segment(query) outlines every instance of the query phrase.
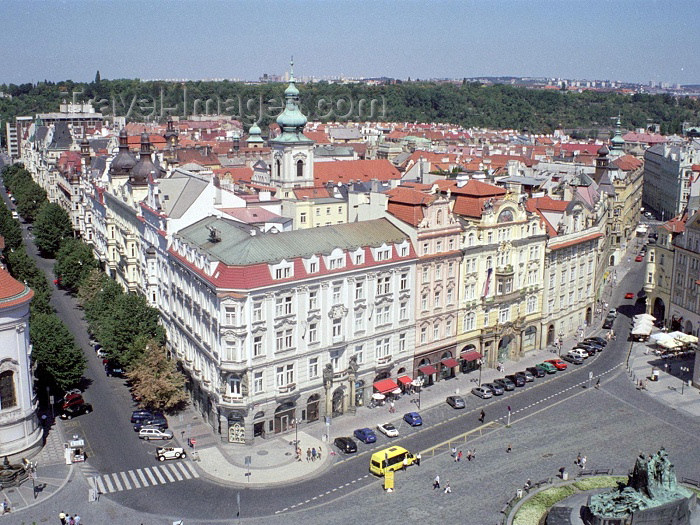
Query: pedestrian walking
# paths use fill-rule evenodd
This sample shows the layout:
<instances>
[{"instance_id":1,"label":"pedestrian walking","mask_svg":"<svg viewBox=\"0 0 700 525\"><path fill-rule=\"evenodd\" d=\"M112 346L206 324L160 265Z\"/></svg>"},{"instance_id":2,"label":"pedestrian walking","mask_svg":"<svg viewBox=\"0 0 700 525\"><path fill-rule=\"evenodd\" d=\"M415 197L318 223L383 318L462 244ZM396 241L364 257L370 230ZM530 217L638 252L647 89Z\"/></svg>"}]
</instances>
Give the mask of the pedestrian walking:
<instances>
[{"instance_id":1,"label":"pedestrian walking","mask_svg":"<svg viewBox=\"0 0 700 525\"><path fill-rule=\"evenodd\" d=\"M596 383L595 386L596 389L599 389L600 385L600 378L598 378Z\"/></svg>"},{"instance_id":2,"label":"pedestrian walking","mask_svg":"<svg viewBox=\"0 0 700 525\"><path fill-rule=\"evenodd\" d=\"M317 457L317 452L315 448L316 447L312 447L311 453L311 457L312 461L315 461Z\"/></svg>"},{"instance_id":3,"label":"pedestrian walking","mask_svg":"<svg viewBox=\"0 0 700 525\"><path fill-rule=\"evenodd\" d=\"M509 443L507 447L506 452L509 453L512 451L512 444Z\"/></svg>"},{"instance_id":4,"label":"pedestrian walking","mask_svg":"<svg viewBox=\"0 0 700 525\"><path fill-rule=\"evenodd\" d=\"M560 467L559 471L561 479L564 479L565 474L566 470L566 467L562 466L563 467Z\"/></svg>"},{"instance_id":5,"label":"pedestrian walking","mask_svg":"<svg viewBox=\"0 0 700 525\"><path fill-rule=\"evenodd\" d=\"M79 525L80 523L80 519L81 519L79 515L77 513L74 518L74 523L75 525Z\"/></svg>"},{"instance_id":6,"label":"pedestrian walking","mask_svg":"<svg viewBox=\"0 0 700 525\"><path fill-rule=\"evenodd\" d=\"M580 466L582 470L583 468L584 470L587 459L586 456L584 456L581 459L581 461Z\"/></svg>"},{"instance_id":7,"label":"pedestrian walking","mask_svg":"<svg viewBox=\"0 0 700 525\"><path fill-rule=\"evenodd\" d=\"M58 518L59 516L59 518L61 525L66 525L66 515L64 512L60 512Z\"/></svg>"},{"instance_id":8,"label":"pedestrian walking","mask_svg":"<svg viewBox=\"0 0 700 525\"><path fill-rule=\"evenodd\" d=\"M317 452L317 458L319 461L321 460L322 448L319 444L319 446Z\"/></svg>"},{"instance_id":9,"label":"pedestrian walking","mask_svg":"<svg viewBox=\"0 0 700 525\"><path fill-rule=\"evenodd\" d=\"M485 414L484 410L481 410L480 414L479 421L483 423L485 419Z\"/></svg>"},{"instance_id":10,"label":"pedestrian walking","mask_svg":"<svg viewBox=\"0 0 700 525\"><path fill-rule=\"evenodd\" d=\"M415 462L417 466L420 466L421 456L420 452L418 452L415 456Z\"/></svg>"},{"instance_id":11,"label":"pedestrian walking","mask_svg":"<svg viewBox=\"0 0 700 525\"><path fill-rule=\"evenodd\" d=\"M307 448L307 453L306 451L307 458L307 462L311 460L311 449L309 448Z\"/></svg>"},{"instance_id":12,"label":"pedestrian walking","mask_svg":"<svg viewBox=\"0 0 700 525\"><path fill-rule=\"evenodd\" d=\"M460 462L463 456L463 454L461 450L458 453L457 458L457 462Z\"/></svg>"},{"instance_id":13,"label":"pedestrian walking","mask_svg":"<svg viewBox=\"0 0 700 525\"><path fill-rule=\"evenodd\" d=\"M581 461L582 457L580 453L579 453L575 461L575 465L579 466L581 465Z\"/></svg>"},{"instance_id":14,"label":"pedestrian walking","mask_svg":"<svg viewBox=\"0 0 700 525\"><path fill-rule=\"evenodd\" d=\"M393 399L390 403L389 413L395 413L395 405Z\"/></svg>"},{"instance_id":15,"label":"pedestrian walking","mask_svg":"<svg viewBox=\"0 0 700 525\"><path fill-rule=\"evenodd\" d=\"M457 451L456 447L453 446L451 450L451 455L453 458L456 457Z\"/></svg>"},{"instance_id":16,"label":"pedestrian walking","mask_svg":"<svg viewBox=\"0 0 700 525\"><path fill-rule=\"evenodd\" d=\"M302 449L299 447L297 447L296 452L296 458L298 462L301 462L302 460Z\"/></svg>"},{"instance_id":17,"label":"pedestrian walking","mask_svg":"<svg viewBox=\"0 0 700 525\"><path fill-rule=\"evenodd\" d=\"M532 484L530 479L528 478L524 486L524 488L527 492L530 489Z\"/></svg>"},{"instance_id":18,"label":"pedestrian walking","mask_svg":"<svg viewBox=\"0 0 700 525\"><path fill-rule=\"evenodd\" d=\"M448 480L445 487L444 492L445 494L452 493L450 485L449 480Z\"/></svg>"},{"instance_id":19,"label":"pedestrian walking","mask_svg":"<svg viewBox=\"0 0 700 525\"><path fill-rule=\"evenodd\" d=\"M470 461L472 460L473 456L472 450L470 449L468 449L467 454L467 460Z\"/></svg>"},{"instance_id":20,"label":"pedestrian walking","mask_svg":"<svg viewBox=\"0 0 700 525\"><path fill-rule=\"evenodd\" d=\"M75 524L73 516L70 516L67 520L67 524L70 525L75 525Z\"/></svg>"},{"instance_id":21,"label":"pedestrian walking","mask_svg":"<svg viewBox=\"0 0 700 525\"><path fill-rule=\"evenodd\" d=\"M435 476L433 484L433 489L439 489L440 487L440 478L439 474Z\"/></svg>"}]
</instances>

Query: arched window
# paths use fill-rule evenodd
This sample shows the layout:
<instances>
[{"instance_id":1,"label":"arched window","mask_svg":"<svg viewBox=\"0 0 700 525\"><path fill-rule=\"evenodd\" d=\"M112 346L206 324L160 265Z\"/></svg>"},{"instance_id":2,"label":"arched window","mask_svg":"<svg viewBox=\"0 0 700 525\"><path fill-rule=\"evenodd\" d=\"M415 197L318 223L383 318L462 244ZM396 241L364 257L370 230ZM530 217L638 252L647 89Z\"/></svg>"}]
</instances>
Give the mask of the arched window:
<instances>
[{"instance_id":1,"label":"arched window","mask_svg":"<svg viewBox=\"0 0 700 525\"><path fill-rule=\"evenodd\" d=\"M304 176L304 164L302 160L298 160L296 164L297 177L300 178Z\"/></svg>"},{"instance_id":2,"label":"arched window","mask_svg":"<svg viewBox=\"0 0 700 525\"><path fill-rule=\"evenodd\" d=\"M441 225L442 224L443 214L442 210L438 210L436 216L436 221L437 225Z\"/></svg>"},{"instance_id":3,"label":"arched window","mask_svg":"<svg viewBox=\"0 0 700 525\"><path fill-rule=\"evenodd\" d=\"M279 178L281 175L281 163L279 159L277 159L276 162L276 176Z\"/></svg>"},{"instance_id":4,"label":"arched window","mask_svg":"<svg viewBox=\"0 0 700 525\"><path fill-rule=\"evenodd\" d=\"M474 233L473 232L468 234L468 241L467 243L469 247L470 247L475 245L476 237Z\"/></svg>"},{"instance_id":5,"label":"arched window","mask_svg":"<svg viewBox=\"0 0 700 525\"><path fill-rule=\"evenodd\" d=\"M14 371L5 371L0 374L0 408L4 410L14 407L17 405L14 380Z\"/></svg>"}]
</instances>

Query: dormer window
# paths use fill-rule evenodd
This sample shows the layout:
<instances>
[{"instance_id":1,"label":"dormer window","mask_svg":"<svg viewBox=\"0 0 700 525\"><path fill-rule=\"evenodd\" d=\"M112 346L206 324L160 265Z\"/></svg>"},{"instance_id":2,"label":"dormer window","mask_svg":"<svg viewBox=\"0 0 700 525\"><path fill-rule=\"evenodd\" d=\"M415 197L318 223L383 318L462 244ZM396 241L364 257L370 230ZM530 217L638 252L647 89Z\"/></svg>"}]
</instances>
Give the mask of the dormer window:
<instances>
[{"instance_id":1,"label":"dormer window","mask_svg":"<svg viewBox=\"0 0 700 525\"><path fill-rule=\"evenodd\" d=\"M390 248L381 248L383 249L378 249L376 252L375 260L379 262L380 261L385 261L389 259L390 257Z\"/></svg>"},{"instance_id":2,"label":"dormer window","mask_svg":"<svg viewBox=\"0 0 700 525\"><path fill-rule=\"evenodd\" d=\"M340 256L342 257L334 257L330 259L329 264L329 268L332 270L339 269L343 267L344 267L344 257Z\"/></svg>"},{"instance_id":3,"label":"dormer window","mask_svg":"<svg viewBox=\"0 0 700 525\"><path fill-rule=\"evenodd\" d=\"M276 268L275 271L275 279L278 280L287 278L291 276L291 268L287 267L283 267L285 268Z\"/></svg>"}]
</instances>

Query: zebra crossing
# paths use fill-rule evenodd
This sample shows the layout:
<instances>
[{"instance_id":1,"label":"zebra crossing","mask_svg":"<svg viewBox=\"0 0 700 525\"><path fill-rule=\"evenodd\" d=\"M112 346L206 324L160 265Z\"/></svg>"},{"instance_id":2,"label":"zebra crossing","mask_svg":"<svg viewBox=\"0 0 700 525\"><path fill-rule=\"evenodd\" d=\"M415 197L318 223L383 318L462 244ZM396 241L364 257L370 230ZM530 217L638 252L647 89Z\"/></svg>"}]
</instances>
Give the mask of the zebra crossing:
<instances>
[{"instance_id":1,"label":"zebra crossing","mask_svg":"<svg viewBox=\"0 0 700 525\"><path fill-rule=\"evenodd\" d=\"M190 462L178 462L164 463L154 466L108 474L86 473L87 480L91 489L96 489L102 494L112 493L183 481L201 477Z\"/></svg>"}]
</instances>

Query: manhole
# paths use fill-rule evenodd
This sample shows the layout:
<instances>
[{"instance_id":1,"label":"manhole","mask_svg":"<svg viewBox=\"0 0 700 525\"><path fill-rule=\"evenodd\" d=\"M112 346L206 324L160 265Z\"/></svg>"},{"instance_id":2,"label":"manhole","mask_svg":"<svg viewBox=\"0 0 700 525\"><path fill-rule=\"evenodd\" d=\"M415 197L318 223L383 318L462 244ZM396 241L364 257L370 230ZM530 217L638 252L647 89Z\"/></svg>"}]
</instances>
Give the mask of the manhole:
<instances>
[{"instance_id":1,"label":"manhole","mask_svg":"<svg viewBox=\"0 0 700 525\"><path fill-rule=\"evenodd\" d=\"M257 455L259 455L263 456L268 454L268 451L264 450L259 450L257 453Z\"/></svg>"},{"instance_id":2,"label":"manhole","mask_svg":"<svg viewBox=\"0 0 700 525\"><path fill-rule=\"evenodd\" d=\"M543 454L542 457L545 458L551 457L555 454L551 453L545 453L547 454Z\"/></svg>"}]
</instances>

